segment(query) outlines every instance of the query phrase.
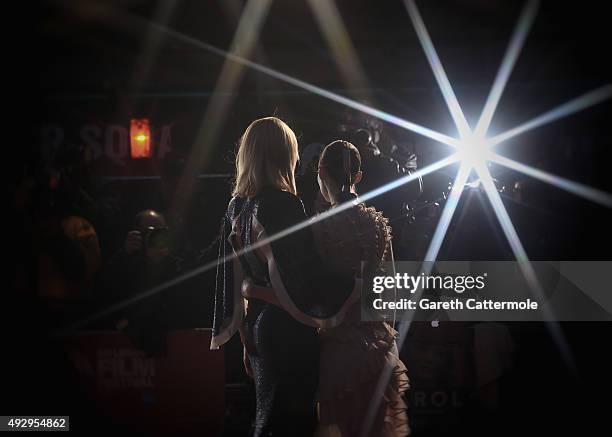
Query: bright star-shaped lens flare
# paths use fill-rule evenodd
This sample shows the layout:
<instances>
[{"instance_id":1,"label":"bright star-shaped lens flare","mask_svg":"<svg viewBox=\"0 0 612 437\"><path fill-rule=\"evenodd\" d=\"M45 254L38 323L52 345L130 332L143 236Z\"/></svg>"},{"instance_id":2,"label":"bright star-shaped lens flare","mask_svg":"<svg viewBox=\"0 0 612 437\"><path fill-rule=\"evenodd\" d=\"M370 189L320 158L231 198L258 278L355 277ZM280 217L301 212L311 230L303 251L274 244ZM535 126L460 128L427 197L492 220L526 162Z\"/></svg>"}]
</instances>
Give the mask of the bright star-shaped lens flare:
<instances>
[{"instance_id":1,"label":"bright star-shaped lens flare","mask_svg":"<svg viewBox=\"0 0 612 437\"><path fill-rule=\"evenodd\" d=\"M145 24L148 30L169 36L203 50L330 100L370 115L456 149L454 154L418 171L413 174L384 185L360 197L366 201L409 182L420 176L436 171L457 161L461 162L457 175L424 260L431 261L436 260L464 188L471 173L475 171L515 255L521 265L526 278L538 295L539 287L535 275L528 262L527 256L516 231L499 195L487 166L487 162L496 162L608 207L612 207L612 195L522 164L496 154L493 147L518 135L589 107L612 97L612 84L608 84L568 102L514 128L490 138L486 135L510 74L519 55L535 16L539 2L532 0L528 2L522 12L476 127L473 131L467 122L455 95L414 1L404 0L418 36L458 131L460 138L455 138L374 108L268 67L179 32L159 23L151 22L133 15L122 14L136 24ZM66 330L74 329L162 291L172 286L217 267L216 262L207 264L75 323ZM266 244L312 224L314 220L307 220L271 236L258 244ZM560 331L553 329L553 334L567 362L571 362L571 357L566 343L562 341ZM315 220L321 220L342 211L344 207L339 207L318 216ZM232 254L219 262L227 262L236 258L237 254ZM403 337L409 326L409 321L401 329ZM260 246L255 245L241 251L245 253Z\"/></svg>"},{"instance_id":2,"label":"bright star-shaped lens flare","mask_svg":"<svg viewBox=\"0 0 612 437\"><path fill-rule=\"evenodd\" d=\"M608 207L612 207L612 195L595 189L530 167L494 153L493 146L525 132L581 110L612 97L612 85L607 85L577 98L493 138L486 137L495 111L536 15L539 4L536 0L528 1L524 7L490 91L475 130L471 129L460 106L414 0L403 0L418 37L460 136L456 154L461 163L450 194L427 252L425 259L432 262L436 259L453 216L463 189L472 171L476 173L481 183L504 233L517 260L527 262L528 258L517 233L498 193L488 167L488 162L495 162L543 181ZM531 276L528 271L525 276Z\"/></svg>"},{"instance_id":3,"label":"bright star-shaped lens flare","mask_svg":"<svg viewBox=\"0 0 612 437\"><path fill-rule=\"evenodd\" d=\"M150 27L184 42L282 81L421 135L457 149L451 160L461 160L462 165L455 181L455 199L459 194L473 169L477 172L481 180L491 178L486 162L496 162L602 204L612 207L609 194L541 171L497 155L491 148L518 135L589 107L612 97L612 83L570 101L512 129L490 138L486 136L494 113L535 17L539 1L533 0L526 3L511 39L476 127L473 131L468 124L414 1L404 0L407 9L423 48L458 131L460 138L455 138L353 100L219 48L159 24L147 22ZM372 192L375 196L398 186L397 181ZM442 215L451 218L456 206L451 202L447 202L448 211ZM516 243L511 243L519 260L523 257ZM514 239L519 238L515 233L507 233ZM435 232L443 239L445 232ZM498 211L504 205L499 203ZM430 254L437 252L431 249ZM498 218L503 215L500 211Z\"/></svg>"},{"instance_id":4,"label":"bright star-shaped lens flare","mask_svg":"<svg viewBox=\"0 0 612 437\"><path fill-rule=\"evenodd\" d=\"M461 164L448 200L444 208L425 257L426 262L436 260L465 185L472 170L476 173L522 272L536 299L543 296L540 284L509 215L496 188L492 177L486 163L497 159L491 148L495 145L521 133L575 112L610 97L612 93L612 86L606 86L552 110L491 140L486 137L493 115L535 16L538 4L535 0L528 2L523 10L474 132L470 129L419 13L414 0L405 0L405 4L422 46L460 135L460 142L457 153ZM564 180L521 164L513 165L512 159L498 159L502 164L551 183L557 186L607 205L608 195L573 182ZM575 364L567 343L557 324L548 324L547 326L555 343L568 366L575 371ZM429 274L433 263L423 265L422 271ZM405 335L410 324L410 320L401 330L401 338ZM545 320L555 320L548 315Z\"/></svg>"},{"instance_id":5,"label":"bright star-shaped lens flare","mask_svg":"<svg viewBox=\"0 0 612 437\"><path fill-rule=\"evenodd\" d=\"M484 137L473 134L469 134L468 136L462 139L462 143L458 150L458 154L463 162L464 162L471 168L482 165L492 158L492 153L487 141Z\"/></svg>"}]
</instances>

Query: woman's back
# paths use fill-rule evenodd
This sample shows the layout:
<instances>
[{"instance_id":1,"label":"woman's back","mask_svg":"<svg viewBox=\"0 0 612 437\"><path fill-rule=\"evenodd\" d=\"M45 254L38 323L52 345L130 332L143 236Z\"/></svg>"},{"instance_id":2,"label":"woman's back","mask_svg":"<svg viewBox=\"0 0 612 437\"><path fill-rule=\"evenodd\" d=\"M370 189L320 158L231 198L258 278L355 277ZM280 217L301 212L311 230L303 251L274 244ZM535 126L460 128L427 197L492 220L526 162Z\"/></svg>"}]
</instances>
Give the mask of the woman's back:
<instances>
[{"instance_id":1,"label":"woman's back","mask_svg":"<svg viewBox=\"0 0 612 437\"><path fill-rule=\"evenodd\" d=\"M358 303L349 310L345 319L339 326L319 331L320 341L320 368L319 383L320 425L317 436L339 436L360 435L365 426L370 430L363 435L380 436L401 436L409 433L402 393L409 387L405 367L399 359L395 345L396 331L385 322L362 322L360 307ZM366 207L362 202L315 224L313 230L318 251L328 266L339 273L367 277L374 274L390 254L391 246L391 231L386 218L372 207ZM380 394L376 391L385 368L389 368L388 381ZM378 396L380 401L377 408L370 402ZM375 412L369 417L368 412Z\"/></svg>"},{"instance_id":2,"label":"woman's back","mask_svg":"<svg viewBox=\"0 0 612 437\"><path fill-rule=\"evenodd\" d=\"M257 409L253 432L257 436L270 434L311 435L316 419L312 401L318 382L317 368L319 347L316 330L297 321L282 308L256 299L250 299L244 322L244 342L256 380ZM262 190L259 195L248 198L235 197L230 203L226 220L234 250L248 248L257 241L252 231L255 219L272 235L304 220L305 216L300 200L293 194L269 187ZM264 282L269 281L267 266L257 255L255 251L249 251L240 257L243 272L251 279ZM286 261L288 252L304 245L305 238L297 233L276 241L273 248L277 257ZM283 267L294 275L301 274L295 269L301 269L306 260L293 257L294 264L283 263ZM297 300L302 296L298 294L293 295Z\"/></svg>"},{"instance_id":3,"label":"woman's back","mask_svg":"<svg viewBox=\"0 0 612 437\"><path fill-rule=\"evenodd\" d=\"M232 193L234 197L224 218L221 235L215 292L215 310L211 348L218 348L229 340L235 332L240 331L245 349L245 367L255 380L257 411L252 435L311 435L315 424L314 397L317 384L318 345L315 329L299 323L283 309L254 298L246 307L241 291L242 275L266 283L270 275L266 263L250 250L257 236L251 231L260 224L271 236L306 219L302 204L296 196L295 169L298 158L298 147L296 135L283 121L275 117L267 117L252 122L241 137L236 159L236 179ZM271 249L280 260L279 267L280 273L290 278L299 278L298 285L290 288L292 301L297 305L309 305L301 272L309 266L294 262L297 257L292 257L291 247L307 241L299 231L270 243ZM234 255L239 255L240 267L233 260Z\"/></svg>"},{"instance_id":4,"label":"woman's back","mask_svg":"<svg viewBox=\"0 0 612 437\"><path fill-rule=\"evenodd\" d=\"M378 269L381 263L390 252L391 230L388 224L388 219L372 207L368 207L361 203L357 203L353 206L333 215L313 225L313 232L317 249L322 259L324 259L328 267L337 272L351 277L371 274Z\"/></svg>"}]
</instances>

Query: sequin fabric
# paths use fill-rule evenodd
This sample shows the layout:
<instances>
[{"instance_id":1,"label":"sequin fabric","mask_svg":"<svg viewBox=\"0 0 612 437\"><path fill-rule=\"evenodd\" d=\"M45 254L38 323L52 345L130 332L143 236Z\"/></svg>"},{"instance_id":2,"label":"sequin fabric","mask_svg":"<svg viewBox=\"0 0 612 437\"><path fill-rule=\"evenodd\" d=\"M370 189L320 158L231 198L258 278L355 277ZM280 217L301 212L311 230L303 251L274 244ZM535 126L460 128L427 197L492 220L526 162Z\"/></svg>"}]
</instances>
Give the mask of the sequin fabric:
<instances>
[{"instance_id":1,"label":"sequin fabric","mask_svg":"<svg viewBox=\"0 0 612 437\"><path fill-rule=\"evenodd\" d=\"M245 343L253 371L256 396L256 412L251 432L251 436L312 436L316 426L316 409L315 398L318 382L319 344L316 329L299 323L286 312L278 307L255 299L250 299L246 316L243 322L245 334ZM279 190L267 189L254 198L231 200L225 220L224 230L227 236L220 254L232 253L227 243L232 232L240 238L243 248L252 245L252 224L254 216L271 234L306 219L302 203L296 196ZM222 332L222 328L232 317L231 310L232 306L231 299L233 287L230 263L221 263L217 275L215 326L219 327L217 332ZM304 234L298 233L279 240L273 247L276 257L283 261L292 260L281 265L289 276L300 277L302 272L293 271L304 262L300 258L300 252L304 252ZM252 251L251 255L239 258L244 274L259 282L267 281L267 269Z\"/></svg>"}]
</instances>

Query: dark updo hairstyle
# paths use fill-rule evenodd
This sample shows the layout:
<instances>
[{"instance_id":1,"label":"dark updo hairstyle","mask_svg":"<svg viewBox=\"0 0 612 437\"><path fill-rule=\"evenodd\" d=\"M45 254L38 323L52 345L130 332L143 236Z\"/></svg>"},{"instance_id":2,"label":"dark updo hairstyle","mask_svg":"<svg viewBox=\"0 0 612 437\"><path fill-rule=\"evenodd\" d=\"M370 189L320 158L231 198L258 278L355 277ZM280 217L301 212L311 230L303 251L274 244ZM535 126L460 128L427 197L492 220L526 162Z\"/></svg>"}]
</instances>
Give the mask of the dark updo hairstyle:
<instances>
[{"instance_id":1,"label":"dark updo hairstyle","mask_svg":"<svg viewBox=\"0 0 612 437\"><path fill-rule=\"evenodd\" d=\"M361 168L361 156L358 150L354 145L347 141L341 140L336 140L325 147L320 157L319 166L325 168L328 174L341 188L341 200L347 200L356 196L350 192L350 187L355 183L355 179Z\"/></svg>"}]
</instances>

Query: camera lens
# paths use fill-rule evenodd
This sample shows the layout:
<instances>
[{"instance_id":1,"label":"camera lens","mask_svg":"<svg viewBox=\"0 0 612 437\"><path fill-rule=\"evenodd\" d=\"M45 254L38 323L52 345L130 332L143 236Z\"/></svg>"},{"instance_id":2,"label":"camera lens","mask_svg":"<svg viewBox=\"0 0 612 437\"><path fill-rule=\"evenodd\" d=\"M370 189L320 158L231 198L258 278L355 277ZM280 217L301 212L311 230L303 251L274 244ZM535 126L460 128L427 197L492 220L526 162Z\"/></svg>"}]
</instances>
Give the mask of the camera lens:
<instances>
[{"instance_id":1,"label":"camera lens","mask_svg":"<svg viewBox=\"0 0 612 437\"><path fill-rule=\"evenodd\" d=\"M149 231L147 235L147 240L146 242L147 248L156 250L169 248L170 244L169 239L169 233L167 228L156 228Z\"/></svg>"}]
</instances>

